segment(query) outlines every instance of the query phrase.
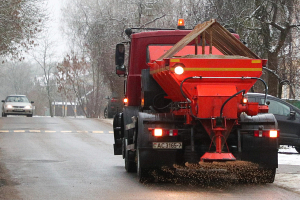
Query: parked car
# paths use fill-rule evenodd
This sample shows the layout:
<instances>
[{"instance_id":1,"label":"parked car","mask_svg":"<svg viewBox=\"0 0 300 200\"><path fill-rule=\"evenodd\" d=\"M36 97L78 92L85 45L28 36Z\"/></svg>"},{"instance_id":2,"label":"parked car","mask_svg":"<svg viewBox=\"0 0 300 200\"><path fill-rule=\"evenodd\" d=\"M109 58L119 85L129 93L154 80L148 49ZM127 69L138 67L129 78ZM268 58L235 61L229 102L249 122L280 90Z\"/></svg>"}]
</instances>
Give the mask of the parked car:
<instances>
[{"instance_id":1,"label":"parked car","mask_svg":"<svg viewBox=\"0 0 300 200\"><path fill-rule=\"evenodd\" d=\"M33 108L32 103L34 103L33 101L29 102L28 98L24 95L9 95L11 96L7 96L5 100L2 100L3 103L2 108L2 117L7 117L7 115L25 115L28 117L32 117L33 115Z\"/></svg>"},{"instance_id":2,"label":"parked car","mask_svg":"<svg viewBox=\"0 0 300 200\"><path fill-rule=\"evenodd\" d=\"M109 99L108 103L104 110L104 117L107 118L113 118L117 113L122 111L123 107L123 103L122 99L114 97L110 98L107 97L107 99Z\"/></svg>"},{"instance_id":3,"label":"parked car","mask_svg":"<svg viewBox=\"0 0 300 200\"><path fill-rule=\"evenodd\" d=\"M294 146L298 153L300 153L300 109L293 105L283 100L270 95L268 95L267 98L267 103L269 103L269 113L275 114L274 115L277 120L280 131L279 141L279 145L287 145ZM265 103L264 102L265 94L257 93L248 93L247 95L249 103L250 102L258 102L261 104Z\"/></svg>"}]
</instances>

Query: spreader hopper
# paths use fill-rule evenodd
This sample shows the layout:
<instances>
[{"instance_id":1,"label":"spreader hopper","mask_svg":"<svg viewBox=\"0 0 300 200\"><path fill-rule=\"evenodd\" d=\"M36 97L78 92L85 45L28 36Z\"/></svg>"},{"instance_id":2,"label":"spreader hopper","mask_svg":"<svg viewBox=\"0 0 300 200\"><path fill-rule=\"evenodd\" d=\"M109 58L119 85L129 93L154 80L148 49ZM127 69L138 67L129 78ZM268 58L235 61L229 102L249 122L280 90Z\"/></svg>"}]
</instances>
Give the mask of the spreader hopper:
<instances>
[{"instance_id":1,"label":"spreader hopper","mask_svg":"<svg viewBox=\"0 0 300 200\"><path fill-rule=\"evenodd\" d=\"M242 112L246 112L249 116L255 115L259 112L267 112L267 108L254 103L244 101L243 95L252 87L262 74L262 67L266 64L266 60L262 60L241 43L238 39L214 20L197 25L195 29L154 62L150 63L150 72L153 77L166 93L168 98L179 104L181 109L172 112L176 115L185 115L187 119L187 124L192 124L199 120L210 137L215 146L215 152L208 152L203 155L201 160L235 160L235 158L227 149L223 148L227 138L237 120ZM177 52L192 44L195 46L194 51L187 55L178 57L174 56ZM213 55L212 53L214 48L224 55ZM209 53L204 49L209 45Z\"/></svg>"}]
</instances>

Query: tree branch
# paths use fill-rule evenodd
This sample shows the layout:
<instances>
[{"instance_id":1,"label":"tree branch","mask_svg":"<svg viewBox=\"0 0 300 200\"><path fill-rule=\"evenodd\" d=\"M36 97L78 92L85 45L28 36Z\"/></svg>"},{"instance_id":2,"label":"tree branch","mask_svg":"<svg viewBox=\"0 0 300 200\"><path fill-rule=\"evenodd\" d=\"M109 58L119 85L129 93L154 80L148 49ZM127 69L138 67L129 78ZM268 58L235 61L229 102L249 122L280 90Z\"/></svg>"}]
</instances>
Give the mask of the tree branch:
<instances>
[{"instance_id":1,"label":"tree branch","mask_svg":"<svg viewBox=\"0 0 300 200\"><path fill-rule=\"evenodd\" d=\"M166 16L166 14L163 15L154 19L153 20L146 23L140 26L139 28L142 28L149 24L150 24Z\"/></svg>"}]
</instances>

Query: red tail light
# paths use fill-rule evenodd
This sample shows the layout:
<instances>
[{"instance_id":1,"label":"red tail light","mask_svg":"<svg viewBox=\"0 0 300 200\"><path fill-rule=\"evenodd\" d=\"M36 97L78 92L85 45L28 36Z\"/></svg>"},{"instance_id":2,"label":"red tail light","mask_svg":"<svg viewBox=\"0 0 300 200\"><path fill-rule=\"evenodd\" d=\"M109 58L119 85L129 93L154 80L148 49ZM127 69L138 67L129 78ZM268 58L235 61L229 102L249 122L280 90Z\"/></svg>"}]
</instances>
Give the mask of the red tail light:
<instances>
[{"instance_id":1,"label":"red tail light","mask_svg":"<svg viewBox=\"0 0 300 200\"><path fill-rule=\"evenodd\" d=\"M114 98L113 99L112 97L111 102L116 102L118 100Z\"/></svg>"},{"instance_id":2,"label":"red tail light","mask_svg":"<svg viewBox=\"0 0 300 200\"><path fill-rule=\"evenodd\" d=\"M269 135L269 137L273 138L277 138L279 136L279 132L276 130L270 130Z\"/></svg>"},{"instance_id":3,"label":"red tail light","mask_svg":"<svg viewBox=\"0 0 300 200\"><path fill-rule=\"evenodd\" d=\"M164 135L163 134L163 130L161 129L154 129L153 131L153 135L157 137Z\"/></svg>"},{"instance_id":4,"label":"red tail light","mask_svg":"<svg viewBox=\"0 0 300 200\"><path fill-rule=\"evenodd\" d=\"M149 128L148 130L150 131L152 135L156 137L169 136L178 136L178 130L176 129L169 129L153 128Z\"/></svg>"},{"instance_id":5,"label":"red tail light","mask_svg":"<svg viewBox=\"0 0 300 200\"><path fill-rule=\"evenodd\" d=\"M278 138L279 136L279 131L277 130L255 130L254 133L254 137L265 137L274 138Z\"/></svg>"}]
</instances>

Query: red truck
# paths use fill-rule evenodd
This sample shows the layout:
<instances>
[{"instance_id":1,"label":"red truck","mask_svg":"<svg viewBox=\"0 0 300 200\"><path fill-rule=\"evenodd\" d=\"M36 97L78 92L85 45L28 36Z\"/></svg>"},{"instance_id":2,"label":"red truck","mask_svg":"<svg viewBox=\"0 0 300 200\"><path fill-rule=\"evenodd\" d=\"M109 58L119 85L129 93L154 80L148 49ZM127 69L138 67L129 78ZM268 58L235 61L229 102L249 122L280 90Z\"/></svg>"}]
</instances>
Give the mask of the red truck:
<instances>
[{"instance_id":1,"label":"red truck","mask_svg":"<svg viewBox=\"0 0 300 200\"><path fill-rule=\"evenodd\" d=\"M266 103L267 87L264 81L259 78L262 73L262 67L266 65L266 60L261 59L240 42L237 35L231 33L214 20L197 25L193 30L186 30L181 25L175 30L161 30L153 29L142 32L132 32L137 29L126 29L126 34L130 37L129 48L128 67L124 67L125 47L123 43L117 44L116 53L116 73L127 77L125 88L125 105L122 112L118 113L114 118L114 155L123 155L125 162L125 169L129 172L137 172L140 181L149 175L149 170L160 168L165 166L174 169L175 166L186 166L190 163L194 163L201 168L207 163L222 163L229 162L233 165L238 165L239 161L249 162L256 166L256 173L249 172L248 176L251 182L273 183L278 165L278 139L279 133L276 120L273 115L268 113L268 107ZM259 105L255 102L248 102L244 95L257 81L264 82L266 92L264 104Z\"/></svg>"}]
</instances>

